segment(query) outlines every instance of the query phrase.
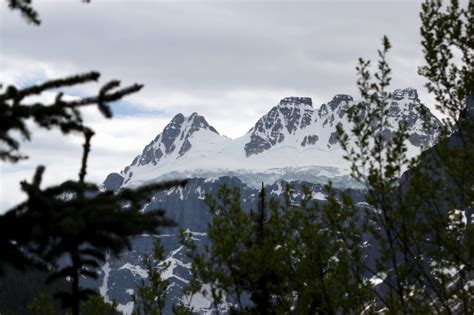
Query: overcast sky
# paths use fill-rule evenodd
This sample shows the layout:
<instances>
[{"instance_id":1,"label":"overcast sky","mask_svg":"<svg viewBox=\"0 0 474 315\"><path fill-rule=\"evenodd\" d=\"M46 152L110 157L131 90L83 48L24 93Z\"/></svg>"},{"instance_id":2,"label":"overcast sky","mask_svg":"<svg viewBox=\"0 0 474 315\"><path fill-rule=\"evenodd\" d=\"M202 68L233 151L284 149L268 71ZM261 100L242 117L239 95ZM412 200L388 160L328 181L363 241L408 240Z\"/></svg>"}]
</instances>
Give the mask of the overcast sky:
<instances>
[{"instance_id":1,"label":"overcast sky","mask_svg":"<svg viewBox=\"0 0 474 315\"><path fill-rule=\"evenodd\" d=\"M394 72L393 88L413 87L418 89L421 99L430 106L432 101L423 87L425 80L417 75L417 67L423 63L419 32L419 17L420 1L411 0L337 1L168 1L94 0L89 5L77 0L33 1L43 22L39 28L25 22L18 13L9 11L1 0L0 15L0 64L1 82L23 86L48 79L91 70L101 71L101 84L112 78L121 79L125 85L136 82L145 84L144 90L115 106L115 117L111 120L103 119L95 108L86 109L86 121L96 130L90 162L89 180L101 183L108 173L122 169L157 135L175 114L199 112L221 133L233 138L243 135L256 121L282 98L288 96L311 96L316 108L340 92L357 96L355 65L359 57L375 59L383 34L388 35L393 45L389 60ZM77 177L82 139L78 137L61 136L58 132L34 132L33 142L22 146L31 159L13 165L1 163L0 212L23 197L16 188L21 179L30 179L38 163L47 165L45 185ZM79 95L91 94L99 88L98 84L85 86L70 92Z\"/></svg>"}]
</instances>

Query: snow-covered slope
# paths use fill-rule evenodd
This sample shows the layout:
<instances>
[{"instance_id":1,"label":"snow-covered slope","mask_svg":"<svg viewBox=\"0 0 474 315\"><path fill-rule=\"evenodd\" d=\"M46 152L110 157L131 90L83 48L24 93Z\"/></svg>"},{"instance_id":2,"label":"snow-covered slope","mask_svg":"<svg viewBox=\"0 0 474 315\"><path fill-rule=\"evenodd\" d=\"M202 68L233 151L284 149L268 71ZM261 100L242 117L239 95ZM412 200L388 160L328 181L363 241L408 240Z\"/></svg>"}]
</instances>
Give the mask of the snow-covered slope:
<instances>
[{"instance_id":1,"label":"snow-covered slope","mask_svg":"<svg viewBox=\"0 0 474 315\"><path fill-rule=\"evenodd\" d=\"M111 173L104 183L106 187L116 189L123 186L136 186L152 180L175 177L185 177L238 176L249 184L263 182L271 183L279 179L319 181L324 182L329 178L336 182L344 182L348 177L348 164L343 158L343 152L337 141L336 129L338 125L348 131L351 129L347 116L348 109L357 103L351 96L340 94L318 108L313 107L311 98L303 97L288 97L283 99L266 114L260 118L249 132L239 138L233 140L221 135L201 116L194 112L189 118L180 114L176 115L160 134L119 174ZM416 90L408 88L401 90L394 90L389 109L389 119L395 127L383 131L384 137L390 137L399 121L405 121L410 134L409 143L409 155L420 154L420 148L434 144L438 132L424 130L420 111L421 105ZM430 118L436 127L441 123L430 113Z\"/></svg>"}]
</instances>

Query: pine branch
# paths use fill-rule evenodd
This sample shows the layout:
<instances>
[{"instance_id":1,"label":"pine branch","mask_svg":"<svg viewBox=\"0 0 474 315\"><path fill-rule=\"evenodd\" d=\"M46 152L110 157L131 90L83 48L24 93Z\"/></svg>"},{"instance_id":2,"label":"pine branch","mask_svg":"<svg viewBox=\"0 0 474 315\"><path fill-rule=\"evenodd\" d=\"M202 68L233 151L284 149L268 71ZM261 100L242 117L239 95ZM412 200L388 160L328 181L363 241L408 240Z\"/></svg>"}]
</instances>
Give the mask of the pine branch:
<instances>
[{"instance_id":1,"label":"pine branch","mask_svg":"<svg viewBox=\"0 0 474 315\"><path fill-rule=\"evenodd\" d=\"M33 8L32 4L32 0L6 0L8 4L9 9L13 10L18 10L26 21L29 23L33 24L38 27L41 23L38 12ZM86 3L90 3L90 0L82 0L82 2Z\"/></svg>"},{"instance_id":2,"label":"pine branch","mask_svg":"<svg viewBox=\"0 0 474 315\"><path fill-rule=\"evenodd\" d=\"M35 123L46 130L57 126L64 134L74 131L84 132L90 129L84 125L79 108L85 106L96 104L103 115L107 118L112 118L112 113L109 103L119 100L126 96L139 91L144 85L134 84L120 89L120 81L114 79L102 86L97 95L67 101L63 100L63 93L59 92L52 104L36 103L32 105L21 103L29 96L38 95L50 90L72 86L98 80L100 74L94 71L86 73L55 80L50 80L44 83L21 89L11 86L7 87L4 93L0 93L0 143L4 146L0 148L0 160L8 161L14 163L27 157L19 153L20 141L14 137L14 131L18 131L24 140L30 140L30 128L24 122L31 117Z\"/></svg>"},{"instance_id":3,"label":"pine branch","mask_svg":"<svg viewBox=\"0 0 474 315\"><path fill-rule=\"evenodd\" d=\"M8 7L12 10L19 10L24 18L28 23L31 23L37 25L37 26L41 24L41 20L39 18L37 11L33 9L31 2L31 0L7 0L8 2Z\"/></svg>"},{"instance_id":4,"label":"pine branch","mask_svg":"<svg viewBox=\"0 0 474 315\"><path fill-rule=\"evenodd\" d=\"M34 85L30 87L18 90L14 86L10 86L7 88L5 93L0 95L0 101L11 99L18 101L28 96L34 95L38 95L47 90L60 88L65 87L72 86L85 83L92 81L99 81L100 73L93 71L85 73L67 77L62 79L58 79L50 80L42 84Z\"/></svg>"}]
</instances>

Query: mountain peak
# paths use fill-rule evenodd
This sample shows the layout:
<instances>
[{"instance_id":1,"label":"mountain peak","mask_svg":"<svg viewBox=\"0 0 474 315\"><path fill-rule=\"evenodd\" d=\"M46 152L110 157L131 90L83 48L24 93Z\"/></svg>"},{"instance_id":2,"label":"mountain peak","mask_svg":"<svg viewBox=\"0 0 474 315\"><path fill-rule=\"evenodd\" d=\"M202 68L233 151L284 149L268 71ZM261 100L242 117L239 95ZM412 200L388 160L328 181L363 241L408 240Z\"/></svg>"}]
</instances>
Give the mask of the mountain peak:
<instances>
[{"instance_id":1,"label":"mountain peak","mask_svg":"<svg viewBox=\"0 0 474 315\"><path fill-rule=\"evenodd\" d=\"M413 88L409 87L409 88L402 89L398 89L394 90L393 95L393 100L400 100L404 98L408 98L407 99L419 101L417 90Z\"/></svg>"},{"instance_id":2,"label":"mountain peak","mask_svg":"<svg viewBox=\"0 0 474 315\"><path fill-rule=\"evenodd\" d=\"M203 130L219 135L216 129L209 124L204 117L195 112L189 116L185 116L181 113L175 115L172 119L159 135L145 147L141 155L137 156L132 163L131 166L152 164L157 165L162 158L169 156L176 156L177 159L182 156L191 149L192 145L190 138L197 132ZM129 169L125 169L126 174Z\"/></svg>"},{"instance_id":3,"label":"mountain peak","mask_svg":"<svg viewBox=\"0 0 474 315\"><path fill-rule=\"evenodd\" d=\"M259 119L255 125L250 131L250 138L249 142L245 144L244 149L247 157L261 153L279 143L283 142L289 135L294 134L297 130L305 127L311 124L312 118L312 114L314 110L312 106L312 99L308 97L295 97L293 96L284 98L266 114Z\"/></svg>"},{"instance_id":4,"label":"mountain peak","mask_svg":"<svg viewBox=\"0 0 474 315\"><path fill-rule=\"evenodd\" d=\"M312 107L312 99L309 97L298 97L290 96L292 97L287 97L282 99L279 104L278 106L299 106L301 105L308 106Z\"/></svg>"},{"instance_id":5,"label":"mountain peak","mask_svg":"<svg viewBox=\"0 0 474 315\"><path fill-rule=\"evenodd\" d=\"M217 134L219 134L217 130L212 126L208 123L204 117L195 112L194 112L185 120L189 121L191 126L191 130L196 131L202 128L207 129Z\"/></svg>"},{"instance_id":6,"label":"mountain peak","mask_svg":"<svg viewBox=\"0 0 474 315\"><path fill-rule=\"evenodd\" d=\"M329 107L334 111L336 108L340 107L341 104L346 105L350 102L353 101L353 97L349 95L343 94L338 94L334 96L332 100L328 102Z\"/></svg>"}]
</instances>

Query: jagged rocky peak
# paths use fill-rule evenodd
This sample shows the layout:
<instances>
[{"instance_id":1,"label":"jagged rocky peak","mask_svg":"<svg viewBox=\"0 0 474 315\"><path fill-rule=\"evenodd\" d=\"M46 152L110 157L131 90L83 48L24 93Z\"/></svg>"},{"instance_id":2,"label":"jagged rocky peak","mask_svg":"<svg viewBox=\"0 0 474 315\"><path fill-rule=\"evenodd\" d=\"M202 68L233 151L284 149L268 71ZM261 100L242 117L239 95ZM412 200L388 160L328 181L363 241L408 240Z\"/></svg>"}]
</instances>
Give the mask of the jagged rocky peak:
<instances>
[{"instance_id":1,"label":"jagged rocky peak","mask_svg":"<svg viewBox=\"0 0 474 315\"><path fill-rule=\"evenodd\" d=\"M352 96L344 94L338 94L333 97L333 99L326 104L322 104L318 111L319 118L322 118L326 116L331 112L332 112L331 116L331 120L334 120L334 112L341 118L350 106L353 104L354 100Z\"/></svg>"},{"instance_id":2,"label":"jagged rocky peak","mask_svg":"<svg viewBox=\"0 0 474 315\"><path fill-rule=\"evenodd\" d=\"M216 129L209 124L204 117L195 112L187 117L180 113L174 116L170 122L156 138L145 147L141 155L137 156L132 163L131 166L152 164L156 166L161 159L166 156L174 155L178 158L182 156L191 149L192 145L189 139L195 132L202 130L206 130L212 133L219 135ZM128 173L128 168L126 168L124 173Z\"/></svg>"},{"instance_id":3,"label":"jagged rocky peak","mask_svg":"<svg viewBox=\"0 0 474 315\"><path fill-rule=\"evenodd\" d=\"M414 147L421 147L430 146L436 143L440 128L441 128L441 122L432 114L430 110L421 103L416 89L410 87L403 89L397 89L393 91L390 105L388 109L389 113L388 117L390 120L392 125L392 129L396 128L398 122L404 122L410 134L408 140ZM427 130L424 126L424 121L426 118L430 123L430 130ZM384 132L389 139L393 134L394 130L387 131ZM422 113L425 112L426 116Z\"/></svg>"},{"instance_id":4,"label":"jagged rocky peak","mask_svg":"<svg viewBox=\"0 0 474 315\"><path fill-rule=\"evenodd\" d=\"M411 99L409 100L419 101L417 90L413 88L406 88L404 89L398 89L394 90L392 98L394 99L392 100L400 100L404 98Z\"/></svg>"},{"instance_id":5,"label":"jagged rocky peak","mask_svg":"<svg viewBox=\"0 0 474 315\"><path fill-rule=\"evenodd\" d=\"M332 100L328 102L328 106L329 106L332 111L333 109L333 111L342 106L348 106L350 102L354 101L353 100L353 97L349 95L342 94L338 94L334 96Z\"/></svg>"},{"instance_id":6,"label":"jagged rocky peak","mask_svg":"<svg viewBox=\"0 0 474 315\"><path fill-rule=\"evenodd\" d=\"M296 106L303 105L312 107L312 99L309 97L298 97L290 96L292 97L287 97L282 99L279 104L279 106Z\"/></svg>"},{"instance_id":7,"label":"jagged rocky peak","mask_svg":"<svg viewBox=\"0 0 474 315\"><path fill-rule=\"evenodd\" d=\"M267 114L261 117L250 131L250 141L244 145L244 149L247 157L260 153L283 141L290 134L294 134L296 130L304 128L311 124L314 110L312 106L312 99L308 97L286 97L280 101L278 105L273 107Z\"/></svg>"},{"instance_id":8,"label":"jagged rocky peak","mask_svg":"<svg viewBox=\"0 0 474 315\"><path fill-rule=\"evenodd\" d=\"M319 118L323 120L323 124L325 127L328 123L332 127L335 120L335 117L343 118L349 107L354 104L354 100L352 96L344 94L338 94L333 97L333 99L326 104L322 104L318 110L317 114Z\"/></svg>"},{"instance_id":9,"label":"jagged rocky peak","mask_svg":"<svg viewBox=\"0 0 474 315\"><path fill-rule=\"evenodd\" d=\"M314 110L312 106L312 99L308 97L289 97L282 99L277 107L279 111L283 117L283 123L288 133L293 134L298 128L304 128L311 123L312 115Z\"/></svg>"},{"instance_id":10,"label":"jagged rocky peak","mask_svg":"<svg viewBox=\"0 0 474 315\"><path fill-rule=\"evenodd\" d=\"M194 132L200 129L207 129L217 134L219 134L217 130L212 126L208 124L208 123L204 117L195 112L193 112L187 119L188 122L192 122L190 124L190 131Z\"/></svg>"}]
</instances>

